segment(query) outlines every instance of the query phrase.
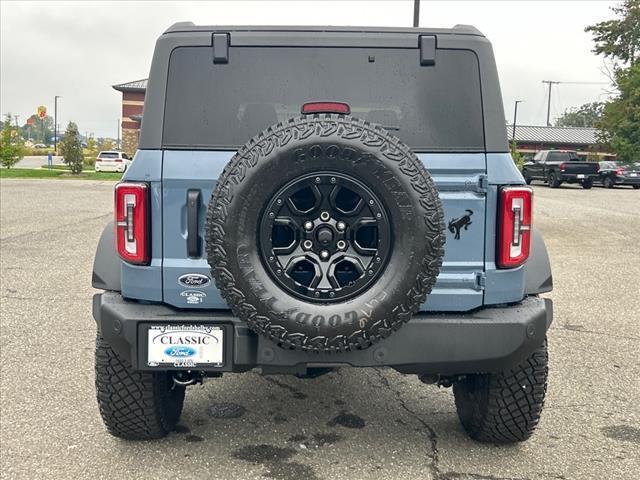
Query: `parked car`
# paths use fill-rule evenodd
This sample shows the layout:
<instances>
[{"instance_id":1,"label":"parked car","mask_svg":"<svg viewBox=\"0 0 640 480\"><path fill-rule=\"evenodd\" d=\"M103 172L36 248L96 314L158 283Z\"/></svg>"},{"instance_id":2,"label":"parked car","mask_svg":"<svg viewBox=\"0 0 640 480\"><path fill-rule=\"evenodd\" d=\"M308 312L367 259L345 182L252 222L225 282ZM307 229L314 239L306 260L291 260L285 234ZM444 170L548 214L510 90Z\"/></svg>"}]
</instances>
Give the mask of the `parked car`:
<instances>
[{"instance_id":1,"label":"parked car","mask_svg":"<svg viewBox=\"0 0 640 480\"><path fill-rule=\"evenodd\" d=\"M611 161L603 161L599 163L599 168L600 166L598 181L606 188L613 188L617 185L623 186L627 185L631 186L635 189L640 189L640 163L626 164L621 164Z\"/></svg>"},{"instance_id":2,"label":"parked car","mask_svg":"<svg viewBox=\"0 0 640 480\"><path fill-rule=\"evenodd\" d=\"M48 148L47 145L40 143L38 143L33 146L33 147L37 149L44 149Z\"/></svg>"},{"instance_id":3,"label":"parked car","mask_svg":"<svg viewBox=\"0 0 640 480\"><path fill-rule=\"evenodd\" d=\"M538 296L553 289L551 271L543 239L532 225L532 191L515 168L508 147L497 69L489 41L470 25L444 29L321 27L212 27L185 22L172 26L157 41L150 73L136 163L115 187L114 222L105 228L96 251L92 286L104 291L94 296L92 310L97 324L96 385L100 413L109 433L127 439L161 438L173 430L181 414L186 388L206 378L260 369L263 375L288 374L312 378L341 366L391 368L430 383L452 388L460 421L472 439L509 444L530 438L541 416L548 375L547 333L553 317L552 300Z\"/></svg>"},{"instance_id":4,"label":"parked car","mask_svg":"<svg viewBox=\"0 0 640 480\"><path fill-rule=\"evenodd\" d=\"M525 163L522 170L523 177L528 185L534 180L540 180L546 182L549 187L556 188L560 186L563 182L570 183L579 183L586 189L591 188L594 180L598 180L598 163L592 162L582 161L575 151L567 150L544 150L537 153L531 161Z\"/></svg>"},{"instance_id":5,"label":"parked car","mask_svg":"<svg viewBox=\"0 0 640 480\"><path fill-rule=\"evenodd\" d=\"M118 151L101 151L98 155L95 162L95 172L125 172L133 160L125 153Z\"/></svg>"}]
</instances>

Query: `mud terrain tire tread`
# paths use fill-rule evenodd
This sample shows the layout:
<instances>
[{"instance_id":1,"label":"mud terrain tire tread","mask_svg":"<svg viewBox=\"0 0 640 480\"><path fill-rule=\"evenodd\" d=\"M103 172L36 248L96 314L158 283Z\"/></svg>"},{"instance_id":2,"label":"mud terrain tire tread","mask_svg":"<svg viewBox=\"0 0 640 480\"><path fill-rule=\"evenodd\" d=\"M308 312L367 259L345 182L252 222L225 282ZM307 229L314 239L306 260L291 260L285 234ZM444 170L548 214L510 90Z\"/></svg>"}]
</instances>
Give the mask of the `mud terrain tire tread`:
<instances>
[{"instance_id":1,"label":"mud terrain tire tread","mask_svg":"<svg viewBox=\"0 0 640 480\"><path fill-rule=\"evenodd\" d=\"M96 339L95 362L95 382L98 405L104 423L108 431L114 436L130 440L145 440L162 438L174 429L182 411L185 389L177 386L169 390L171 379L166 372L153 373L134 371L129 363L118 356L111 346L98 335Z\"/></svg>"},{"instance_id":2,"label":"mud terrain tire tread","mask_svg":"<svg viewBox=\"0 0 640 480\"><path fill-rule=\"evenodd\" d=\"M377 125L353 117L333 114L317 114L304 117L297 117L277 124L264 130L240 148L223 170L207 210L205 233L208 260L217 287L235 315L246 321L252 330L267 337L282 348L321 352L332 352L366 348L391 334L409 320L424 302L434 285L443 260L445 238L443 213L437 190L428 173L412 151L399 139ZM291 139L305 138L311 135L328 136L336 133L344 138L361 138L366 145L376 147L382 156L396 162L405 161L402 172L411 178L411 185L422 205L431 205L431 209L423 208L424 220L431 242L428 246L428 252L421 261L421 270L410 291L389 317L378 321L367 330L356 331L346 339L320 335L312 336L288 330L279 325L273 329L269 317L258 314L254 306L247 302L228 266L228 253L224 247L225 225L228 216L227 208L234 196L234 187L247 179L247 170L255 166L276 147L284 147Z\"/></svg>"},{"instance_id":3,"label":"mud terrain tire tread","mask_svg":"<svg viewBox=\"0 0 640 480\"><path fill-rule=\"evenodd\" d=\"M457 412L463 426L471 438L483 442L505 444L525 441L532 435L540 419L547 387L548 365L547 339L525 360L511 370L502 373L468 375L465 379L454 384L454 393Z\"/></svg>"}]
</instances>

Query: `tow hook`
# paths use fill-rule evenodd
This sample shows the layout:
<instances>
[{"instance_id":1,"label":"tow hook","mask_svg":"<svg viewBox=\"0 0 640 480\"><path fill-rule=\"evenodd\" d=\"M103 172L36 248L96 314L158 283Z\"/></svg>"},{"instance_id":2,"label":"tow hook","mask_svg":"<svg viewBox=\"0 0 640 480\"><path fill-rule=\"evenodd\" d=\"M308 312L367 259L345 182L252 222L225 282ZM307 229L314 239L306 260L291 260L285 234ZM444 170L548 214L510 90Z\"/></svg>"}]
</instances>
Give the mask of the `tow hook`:
<instances>
[{"instance_id":1,"label":"tow hook","mask_svg":"<svg viewBox=\"0 0 640 480\"><path fill-rule=\"evenodd\" d=\"M194 372L190 370L185 371L179 371L173 373L173 381L175 385L183 387L200 383L201 384L203 383L204 373L202 372Z\"/></svg>"}]
</instances>

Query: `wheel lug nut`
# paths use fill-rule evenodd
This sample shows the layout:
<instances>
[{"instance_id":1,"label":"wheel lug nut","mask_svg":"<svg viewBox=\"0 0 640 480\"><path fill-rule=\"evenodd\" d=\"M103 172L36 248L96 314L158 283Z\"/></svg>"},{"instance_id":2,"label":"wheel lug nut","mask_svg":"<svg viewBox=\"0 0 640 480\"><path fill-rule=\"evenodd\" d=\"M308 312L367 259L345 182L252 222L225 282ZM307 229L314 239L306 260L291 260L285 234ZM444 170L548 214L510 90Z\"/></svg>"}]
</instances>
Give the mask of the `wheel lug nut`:
<instances>
[{"instance_id":1,"label":"wheel lug nut","mask_svg":"<svg viewBox=\"0 0 640 480\"><path fill-rule=\"evenodd\" d=\"M307 249L307 250L312 248L312 242L309 240L305 240L303 243L303 248Z\"/></svg>"},{"instance_id":2,"label":"wheel lug nut","mask_svg":"<svg viewBox=\"0 0 640 480\"><path fill-rule=\"evenodd\" d=\"M330 255L328 251L324 250L320 252L320 257L323 259L325 259L329 258Z\"/></svg>"},{"instance_id":3,"label":"wheel lug nut","mask_svg":"<svg viewBox=\"0 0 640 480\"><path fill-rule=\"evenodd\" d=\"M308 231L310 231L313 227L313 223L310 221L306 221L304 224L304 229Z\"/></svg>"},{"instance_id":4,"label":"wheel lug nut","mask_svg":"<svg viewBox=\"0 0 640 480\"><path fill-rule=\"evenodd\" d=\"M341 221L338 221L336 225L336 228L340 231L344 231L346 227L346 226L345 222Z\"/></svg>"},{"instance_id":5,"label":"wheel lug nut","mask_svg":"<svg viewBox=\"0 0 640 480\"><path fill-rule=\"evenodd\" d=\"M329 220L330 219L330 215L329 212L325 211L322 211L320 215L320 219L325 222Z\"/></svg>"},{"instance_id":6,"label":"wheel lug nut","mask_svg":"<svg viewBox=\"0 0 640 480\"><path fill-rule=\"evenodd\" d=\"M342 250L346 248L346 242L343 240L339 240L336 245L337 245L338 248Z\"/></svg>"}]
</instances>

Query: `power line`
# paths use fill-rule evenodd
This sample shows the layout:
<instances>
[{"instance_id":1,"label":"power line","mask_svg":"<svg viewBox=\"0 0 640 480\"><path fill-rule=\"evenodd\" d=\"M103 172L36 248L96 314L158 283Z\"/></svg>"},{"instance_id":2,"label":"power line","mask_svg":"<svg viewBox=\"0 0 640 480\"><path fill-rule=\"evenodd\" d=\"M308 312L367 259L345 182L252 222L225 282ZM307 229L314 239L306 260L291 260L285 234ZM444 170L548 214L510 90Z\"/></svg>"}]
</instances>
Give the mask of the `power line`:
<instances>
[{"instance_id":1,"label":"power line","mask_svg":"<svg viewBox=\"0 0 640 480\"><path fill-rule=\"evenodd\" d=\"M606 82L585 82L577 81L579 82L571 81L563 81L543 80L542 83L544 84L548 84L548 97L547 106L546 125L550 127L550 115L551 103L552 85L566 84L571 85L600 85L609 84Z\"/></svg>"}]
</instances>

